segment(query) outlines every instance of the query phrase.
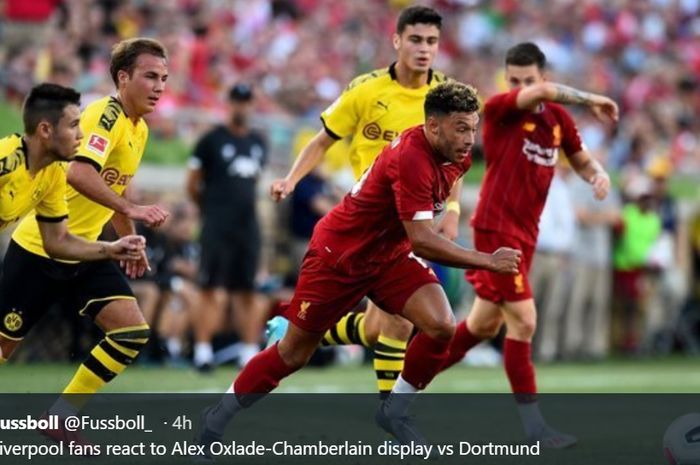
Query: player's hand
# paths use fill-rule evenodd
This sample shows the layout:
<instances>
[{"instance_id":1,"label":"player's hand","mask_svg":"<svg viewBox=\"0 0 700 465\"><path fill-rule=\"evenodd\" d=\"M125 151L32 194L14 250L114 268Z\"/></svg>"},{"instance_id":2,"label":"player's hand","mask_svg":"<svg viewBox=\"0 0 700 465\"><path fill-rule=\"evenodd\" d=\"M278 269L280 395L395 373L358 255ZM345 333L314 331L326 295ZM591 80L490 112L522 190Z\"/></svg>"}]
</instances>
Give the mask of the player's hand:
<instances>
[{"instance_id":1,"label":"player's hand","mask_svg":"<svg viewBox=\"0 0 700 465\"><path fill-rule=\"evenodd\" d=\"M590 184L592 185L594 196L597 200L602 200L606 198L609 192L610 188L610 178L606 172L596 173L590 180Z\"/></svg>"},{"instance_id":2,"label":"player's hand","mask_svg":"<svg viewBox=\"0 0 700 465\"><path fill-rule=\"evenodd\" d=\"M435 232L441 235L449 240L454 241L458 237L459 223L459 214L454 211L446 211L438 223L435 227Z\"/></svg>"},{"instance_id":3,"label":"player's hand","mask_svg":"<svg viewBox=\"0 0 700 465\"><path fill-rule=\"evenodd\" d=\"M145 274L146 271L151 271L150 265L147 257L145 249L143 249L137 259L121 260L120 263L121 267L124 268L125 273L129 278L134 279L141 277Z\"/></svg>"},{"instance_id":4,"label":"player's hand","mask_svg":"<svg viewBox=\"0 0 700 465\"><path fill-rule=\"evenodd\" d=\"M604 122L608 119L616 123L619 119L619 109L617 103L607 97L600 95L595 95L590 104L589 107L597 119Z\"/></svg>"},{"instance_id":5,"label":"player's hand","mask_svg":"<svg viewBox=\"0 0 700 465\"><path fill-rule=\"evenodd\" d=\"M270 196L275 202L279 202L284 199L294 191L295 185L292 181L285 179L277 179L272 182L270 189Z\"/></svg>"},{"instance_id":6,"label":"player's hand","mask_svg":"<svg viewBox=\"0 0 700 465\"><path fill-rule=\"evenodd\" d=\"M125 212L128 218L132 220L144 222L148 227L157 227L163 224L163 222L169 217L169 212L160 206L158 205L134 205Z\"/></svg>"},{"instance_id":7,"label":"player's hand","mask_svg":"<svg viewBox=\"0 0 700 465\"><path fill-rule=\"evenodd\" d=\"M497 273L510 274L517 274L519 271L519 265L522 255L522 251L506 247L501 247L491 254L489 264L489 270Z\"/></svg>"},{"instance_id":8,"label":"player's hand","mask_svg":"<svg viewBox=\"0 0 700 465\"><path fill-rule=\"evenodd\" d=\"M123 237L116 241L108 243L107 246L106 251L109 258L117 260L136 260L140 258L145 249L146 241L144 237L139 235L129 235Z\"/></svg>"}]
</instances>

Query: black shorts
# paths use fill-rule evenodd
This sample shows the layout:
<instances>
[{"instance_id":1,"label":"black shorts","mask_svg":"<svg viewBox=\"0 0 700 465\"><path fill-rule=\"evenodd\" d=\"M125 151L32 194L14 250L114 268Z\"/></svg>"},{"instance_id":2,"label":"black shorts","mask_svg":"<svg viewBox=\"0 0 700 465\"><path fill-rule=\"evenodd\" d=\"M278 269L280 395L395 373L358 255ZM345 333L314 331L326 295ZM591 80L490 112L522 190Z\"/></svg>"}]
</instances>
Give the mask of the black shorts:
<instances>
[{"instance_id":1,"label":"black shorts","mask_svg":"<svg viewBox=\"0 0 700 465\"><path fill-rule=\"evenodd\" d=\"M201 241L201 254L199 275L198 282L203 289L224 288L230 291L244 290L249 291L255 289L255 277L257 273L261 246L260 237L256 230L249 234L235 238L225 238L211 234L202 234Z\"/></svg>"},{"instance_id":2,"label":"black shorts","mask_svg":"<svg viewBox=\"0 0 700 465\"><path fill-rule=\"evenodd\" d=\"M72 264L55 261L30 252L24 249L12 240L6 252L3 264L3 273L0 283L0 334L12 340L21 340L54 303L60 303L81 314L94 318L109 301L124 299L136 300L126 278L116 263L110 260L95 261Z\"/></svg>"}]
</instances>

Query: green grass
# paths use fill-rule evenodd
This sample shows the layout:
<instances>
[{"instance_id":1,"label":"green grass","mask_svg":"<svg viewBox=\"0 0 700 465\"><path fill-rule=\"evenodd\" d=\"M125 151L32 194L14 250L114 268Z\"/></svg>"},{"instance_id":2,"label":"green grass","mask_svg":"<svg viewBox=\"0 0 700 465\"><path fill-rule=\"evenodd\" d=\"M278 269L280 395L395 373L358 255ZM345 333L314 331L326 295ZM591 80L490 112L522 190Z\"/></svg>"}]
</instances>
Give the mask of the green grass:
<instances>
[{"instance_id":1,"label":"green grass","mask_svg":"<svg viewBox=\"0 0 700 465\"><path fill-rule=\"evenodd\" d=\"M700 372L697 359L687 358L665 358L645 360L615 360L598 363L583 363L542 365L537 367L539 391L546 393L700 393ZM237 371L231 367L221 367L211 375L201 375L189 369L157 368L138 366L130 368L105 388L104 392L118 393L123 392L222 392L229 386ZM369 365L360 367L307 368L285 380L279 388L279 392L328 392L371 393L375 391L374 375ZM77 365L59 364L9 364L1 369L0 392L15 393L59 392L70 379ZM437 377L427 392L442 393L505 393L510 392L502 367L484 368L459 366Z\"/></svg>"}]
</instances>

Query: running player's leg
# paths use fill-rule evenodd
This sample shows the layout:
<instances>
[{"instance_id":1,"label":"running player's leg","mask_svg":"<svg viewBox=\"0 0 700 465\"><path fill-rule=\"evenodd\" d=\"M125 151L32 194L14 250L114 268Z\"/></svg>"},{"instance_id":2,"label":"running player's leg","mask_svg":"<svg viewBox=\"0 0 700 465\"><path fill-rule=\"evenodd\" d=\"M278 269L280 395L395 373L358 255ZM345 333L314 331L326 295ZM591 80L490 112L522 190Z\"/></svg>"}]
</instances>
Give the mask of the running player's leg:
<instances>
[{"instance_id":1,"label":"running player's leg","mask_svg":"<svg viewBox=\"0 0 700 465\"><path fill-rule=\"evenodd\" d=\"M509 275L500 275L483 270L468 270L464 273L466 278L474 288L476 296L472 309L466 320L460 322L456 329L456 333L450 348L450 354L442 369L446 369L463 359L469 350L483 340L494 337L498 332L503 322L500 307L505 298L504 291L513 287L514 283L513 277ZM480 251L490 253L502 246L506 246L520 249L520 242L510 237L483 230L473 229L473 235L475 248Z\"/></svg>"},{"instance_id":2,"label":"running player's leg","mask_svg":"<svg viewBox=\"0 0 700 465\"><path fill-rule=\"evenodd\" d=\"M451 342L449 350L449 354L442 367L443 370L447 369L462 360L470 349L484 340L493 338L497 335L504 321L501 306L496 303L477 296L474 301L472 308L466 319L462 321L457 325L454 338Z\"/></svg>"},{"instance_id":3,"label":"running player's leg","mask_svg":"<svg viewBox=\"0 0 700 465\"><path fill-rule=\"evenodd\" d=\"M64 390L64 394L93 394L118 375L134 361L150 337L150 330L125 277L112 261L100 261L80 264L81 269L77 277L66 284L73 290L73 303L79 310L79 314L91 317L104 333L105 337L92 350L86 359L79 367L75 374ZM78 411L89 398L85 396L74 397L71 403Z\"/></svg>"},{"instance_id":4,"label":"running player's leg","mask_svg":"<svg viewBox=\"0 0 700 465\"><path fill-rule=\"evenodd\" d=\"M503 312L507 330L503 348L504 367L517 403L526 436L531 441L540 441L543 447L556 448L564 448L575 444L578 440L573 436L559 432L548 426L541 413L538 405L535 368L532 362L531 343L536 328L537 314L534 299L530 298L525 300L505 303Z\"/></svg>"},{"instance_id":5,"label":"running player's leg","mask_svg":"<svg viewBox=\"0 0 700 465\"><path fill-rule=\"evenodd\" d=\"M376 420L380 427L392 435L402 444L426 444L425 440L408 415L408 411L417 394L427 386L438 372L448 354L448 348L455 331L455 322L446 294L439 283L428 283L417 289L407 300L402 314L417 327L418 333L409 344L403 369L391 391L378 410Z\"/></svg>"},{"instance_id":6,"label":"running player's leg","mask_svg":"<svg viewBox=\"0 0 700 465\"><path fill-rule=\"evenodd\" d=\"M342 309L351 308L356 305L368 291L368 287L373 280L372 276L353 278L338 273L327 265L319 256L310 251L306 256L300 274L295 295L286 311L286 315L290 322L289 328L279 343L271 345L254 357L238 375L226 393L236 395L224 395L218 404L205 412L200 426L199 443L206 445L222 435L225 426L235 414L275 388L281 380L306 364L320 342L323 335L340 317L343 313Z\"/></svg>"},{"instance_id":7,"label":"running player's leg","mask_svg":"<svg viewBox=\"0 0 700 465\"><path fill-rule=\"evenodd\" d=\"M407 344L413 330L413 324L404 317L383 312L375 305L370 302L369 308L378 314L380 329L374 349L373 366L376 374L379 393L383 397L389 394L403 368Z\"/></svg>"},{"instance_id":8,"label":"running player's leg","mask_svg":"<svg viewBox=\"0 0 700 465\"><path fill-rule=\"evenodd\" d=\"M409 344L403 369L390 393L382 403L376 417L378 424L402 443L424 442L422 435L416 430L406 415L408 408L417 392L425 388L439 370L448 352L449 343L453 336L455 324L453 314L446 296L436 276L425 263L411 253L398 258L377 276L369 295L380 307L393 314L400 314L413 323L419 331Z\"/></svg>"},{"instance_id":9,"label":"running player's leg","mask_svg":"<svg viewBox=\"0 0 700 465\"><path fill-rule=\"evenodd\" d=\"M97 314L94 322L101 328L105 335L104 339L98 343L78 369L76 373L64 390L64 394L90 394L96 392L122 372L129 365L133 362L150 337L150 330L141 312L135 299L124 299L119 298L109 301Z\"/></svg>"},{"instance_id":10,"label":"running player's leg","mask_svg":"<svg viewBox=\"0 0 700 465\"><path fill-rule=\"evenodd\" d=\"M53 277L58 272L61 265L54 266L51 260L26 251L15 242L11 240L3 261L0 282L0 364L5 363L10 357L33 326L44 314L50 307L53 302L61 298L61 288ZM70 264L65 267L70 268Z\"/></svg>"}]
</instances>

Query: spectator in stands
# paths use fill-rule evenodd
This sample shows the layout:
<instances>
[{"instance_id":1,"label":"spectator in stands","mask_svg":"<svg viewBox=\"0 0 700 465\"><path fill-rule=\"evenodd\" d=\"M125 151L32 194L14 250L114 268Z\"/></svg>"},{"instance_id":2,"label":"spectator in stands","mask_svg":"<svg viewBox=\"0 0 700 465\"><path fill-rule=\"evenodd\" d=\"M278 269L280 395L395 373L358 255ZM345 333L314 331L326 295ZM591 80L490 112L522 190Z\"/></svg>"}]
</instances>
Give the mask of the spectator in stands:
<instances>
[{"instance_id":1,"label":"spectator in stands","mask_svg":"<svg viewBox=\"0 0 700 465\"><path fill-rule=\"evenodd\" d=\"M647 177L637 177L627 186L626 197L632 200L623 207L618 235L616 239L613 253L614 275L614 293L613 340L617 348L631 354L638 353L647 295L645 284L645 273L648 268L651 250L661 233L661 220L655 208L652 183Z\"/></svg>"},{"instance_id":2,"label":"spectator in stands","mask_svg":"<svg viewBox=\"0 0 700 465\"><path fill-rule=\"evenodd\" d=\"M540 218L538 238L530 276L530 281L538 308L542 309L537 322L539 329L535 345L535 353L540 361L552 361L560 355L560 343L563 333L564 319L568 301L570 255L574 246L574 237L576 222L572 198L567 181L570 173L568 162L560 161L556 168L544 208ZM586 197L591 198L589 183Z\"/></svg>"},{"instance_id":3,"label":"spectator in stands","mask_svg":"<svg viewBox=\"0 0 700 465\"><path fill-rule=\"evenodd\" d=\"M577 223L574 240L573 259L573 282L570 291L570 300L565 327L563 355L569 359L601 359L608 355L609 349L611 309L611 280L612 236L613 228L620 223L620 202L618 193L613 189L604 201L593 200L588 194L590 186L577 177L573 176L569 178L571 198L573 202Z\"/></svg>"}]
</instances>

